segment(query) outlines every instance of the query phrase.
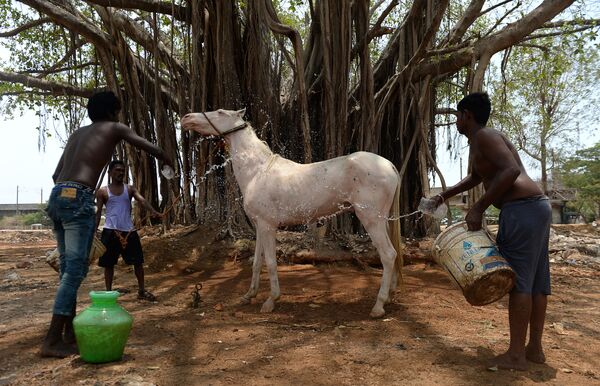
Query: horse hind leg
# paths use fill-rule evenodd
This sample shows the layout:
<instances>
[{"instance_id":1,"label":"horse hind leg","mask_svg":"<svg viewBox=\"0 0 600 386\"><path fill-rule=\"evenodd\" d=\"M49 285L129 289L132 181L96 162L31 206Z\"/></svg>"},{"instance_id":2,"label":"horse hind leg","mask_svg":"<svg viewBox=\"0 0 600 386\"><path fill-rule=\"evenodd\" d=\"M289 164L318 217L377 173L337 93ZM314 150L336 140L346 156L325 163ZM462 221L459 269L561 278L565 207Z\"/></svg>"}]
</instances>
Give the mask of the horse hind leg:
<instances>
[{"instance_id":1,"label":"horse hind leg","mask_svg":"<svg viewBox=\"0 0 600 386\"><path fill-rule=\"evenodd\" d=\"M240 301L241 304L249 304L252 298L256 297L259 289L260 279L260 275L262 264L264 257L264 246L263 244L264 236L260 230L257 227L256 238L255 254L252 269L252 277L250 287L247 293L243 295Z\"/></svg>"},{"instance_id":2,"label":"horse hind leg","mask_svg":"<svg viewBox=\"0 0 600 386\"><path fill-rule=\"evenodd\" d=\"M398 280L398 273L394 266L394 269L392 269L392 275L389 292L390 298L397 288Z\"/></svg>"},{"instance_id":3,"label":"horse hind leg","mask_svg":"<svg viewBox=\"0 0 600 386\"><path fill-rule=\"evenodd\" d=\"M270 296L263 304L261 308L261 312L266 313L272 312L275 306L275 301L279 299L280 293L280 289L278 279L276 253L276 229L268 229L263 233L264 237L264 254L269 276L270 284Z\"/></svg>"},{"instance_id":4,"label":"horse hind leg","mask_svg":"<svg viewBox=\"0 0 600 386\"><path fill-rule=\"evenodd\" d=\"M363 212L362 214L356 213L363 225L369 234L374 245L379 253L383 268L383 272L382 279L376 302L371 311L370 316L376 318L381 317L385 314L384 305L390 298L390 292L394 272L394 263L396 256L396 252L388 236L387 232L386 219L371 219L369 215Z\"/></svg>"}]
</instances>

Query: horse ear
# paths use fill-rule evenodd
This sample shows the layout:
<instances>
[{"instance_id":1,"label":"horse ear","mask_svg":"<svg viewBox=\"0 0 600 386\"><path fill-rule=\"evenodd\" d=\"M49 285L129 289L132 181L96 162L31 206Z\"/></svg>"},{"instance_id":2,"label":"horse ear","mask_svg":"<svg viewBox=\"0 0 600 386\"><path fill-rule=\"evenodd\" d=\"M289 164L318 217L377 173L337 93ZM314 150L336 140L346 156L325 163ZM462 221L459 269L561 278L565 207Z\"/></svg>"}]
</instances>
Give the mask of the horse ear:
<instances>
[{"instance_id":1,"label":"horse ear","mask_svg":"<svg viewBox=\"0 0 600 386\"><path fill-rule=\"evenodd\" d=\"M245 107L244 109L243 109L236 111L236 114L241 118L245 115L246 109Z\"/></svg>"}]
</instances>

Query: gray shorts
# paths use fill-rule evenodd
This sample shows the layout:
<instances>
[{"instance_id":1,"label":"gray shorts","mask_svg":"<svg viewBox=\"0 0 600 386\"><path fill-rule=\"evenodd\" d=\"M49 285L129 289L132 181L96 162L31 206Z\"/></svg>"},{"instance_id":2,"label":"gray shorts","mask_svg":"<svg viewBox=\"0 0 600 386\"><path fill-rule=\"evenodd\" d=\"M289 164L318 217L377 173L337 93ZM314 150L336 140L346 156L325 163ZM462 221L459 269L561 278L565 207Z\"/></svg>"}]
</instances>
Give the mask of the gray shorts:
<instances>
[{"instance_id":1,"label":"gray shorts","mask_svg":"<svg viewBox=\"0 0 600 386\"><path fill-rule=\"evenodd\" d=\"M545 196L538 196L509 202L503 204L500 214L499 228L496 240L500 252L516 273L516 281L513 291L521 293L551 295L548 252L549 234L552 215L549 199Z\"/></svg>"}]
</instances>

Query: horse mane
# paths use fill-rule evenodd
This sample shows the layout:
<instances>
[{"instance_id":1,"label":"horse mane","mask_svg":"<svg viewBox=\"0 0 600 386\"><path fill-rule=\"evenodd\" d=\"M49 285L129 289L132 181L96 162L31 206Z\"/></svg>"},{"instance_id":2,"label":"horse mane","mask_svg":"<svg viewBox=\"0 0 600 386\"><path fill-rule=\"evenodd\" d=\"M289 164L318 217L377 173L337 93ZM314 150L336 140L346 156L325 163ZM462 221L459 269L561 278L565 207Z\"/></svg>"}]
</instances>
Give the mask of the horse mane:
<instances>
[{"instance_id":1,"label":"horse mane","mask_svg":"<svg viewBox=\"0 0 600 386\"><path fill-rule=\"evenodd\" d=\"M258 150L262 152L268 156L272 156L274 153L269 146L266 141L263 140L259 138L254 129L252 125L248 122L248 127L253 135L257 140L256 142L257 146L256 145L257 149Z\"/></svg>"}]
</instances>

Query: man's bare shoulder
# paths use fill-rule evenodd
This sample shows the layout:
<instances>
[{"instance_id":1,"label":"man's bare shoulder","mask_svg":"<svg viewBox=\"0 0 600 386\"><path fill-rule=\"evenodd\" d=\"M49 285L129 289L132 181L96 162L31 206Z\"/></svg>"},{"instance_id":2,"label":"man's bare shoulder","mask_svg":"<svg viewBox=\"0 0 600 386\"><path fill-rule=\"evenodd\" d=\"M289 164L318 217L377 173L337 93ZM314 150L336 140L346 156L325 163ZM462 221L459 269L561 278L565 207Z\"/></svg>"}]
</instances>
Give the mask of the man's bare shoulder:
<instances>
[{"instance_id":1,"label":"man's bare shoulder","mask_svg":"<svg viewBox=\"0 0 600 386\"><path fill-rule=\"evenodd\" d=\"M484 127L482 128L476 132L475 137L476 138L478 139L483 138L483 139L490 138L503 138L504 136L501 132L495 129L488 127Z\"/></svg>"},{"instance_id":2,"label":"man's bare shoulder","mask_svg":"<svg viewBox=\"0 0 600 386\"><path fill-rule=\"evenodd\" d=\"M98 189L96 193L96 197L104 199L108 197L108 191L106 186L103 186Z\"/></svg>"},{"instance_id":3,"label":"man's bare shoulder","mask_svg":"<svg viewBox=\"0 0 600 386\"><path fill-rule=\"evenodd\" d=\"M473 137L474 142L477 146L482 147L497 145L502 143L506 143L507 139L500 131L491 128L485 127L477 131Z\"/></svg>"}]
</instances>

